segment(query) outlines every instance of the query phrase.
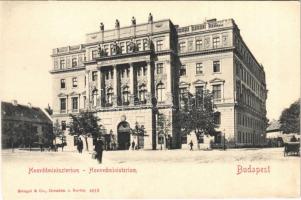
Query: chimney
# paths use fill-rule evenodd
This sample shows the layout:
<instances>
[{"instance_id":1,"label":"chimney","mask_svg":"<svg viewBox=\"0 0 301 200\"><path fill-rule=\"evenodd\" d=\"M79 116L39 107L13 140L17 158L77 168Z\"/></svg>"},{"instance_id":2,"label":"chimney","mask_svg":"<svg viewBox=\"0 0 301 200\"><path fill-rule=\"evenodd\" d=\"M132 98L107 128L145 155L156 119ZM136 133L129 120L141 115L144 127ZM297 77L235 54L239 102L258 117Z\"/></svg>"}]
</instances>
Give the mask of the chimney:
<instances>
[{"instance_id":1,"label":"chimney","mask_svg":"<svg viewBox=\"0 0 301 200\"><path fill-rule=\"evenodd\" d=\"M28 107L31 108L32 108L32 107L31 103L28 103Z\"/></svg>"},{"instance_id":2,"label":"chimney","mask_svg":"<svg viewBox=\"0 0 301 200\"><path fill-rule=\"evenodd\" d=\"M12 100L12 104L15 106L19 105L18 104L17 100Z\"/></svg>"}]
</instances>

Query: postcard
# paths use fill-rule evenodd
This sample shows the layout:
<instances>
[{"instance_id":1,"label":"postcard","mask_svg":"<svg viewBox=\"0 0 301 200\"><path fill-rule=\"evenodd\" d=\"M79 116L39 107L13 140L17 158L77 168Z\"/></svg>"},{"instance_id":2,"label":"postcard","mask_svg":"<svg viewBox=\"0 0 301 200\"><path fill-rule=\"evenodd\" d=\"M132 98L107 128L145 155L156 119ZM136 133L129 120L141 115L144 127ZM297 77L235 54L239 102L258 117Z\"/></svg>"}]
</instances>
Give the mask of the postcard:
<instances>
[{"instance_id":1,"label":"postcard","mask_svg":"<svg viewBox=\"0 0 301 200\"><path fill-rule=\"evenodd\" d=\"M300 11L300 3L295 1L233 2L182 1L54 2L12 2L4 1L0 3L1 13L0 23L1 29L1 88L1 193L3 199L89 199L200 198L293 198L300 197Z\"/></svg>"}]
</instances>

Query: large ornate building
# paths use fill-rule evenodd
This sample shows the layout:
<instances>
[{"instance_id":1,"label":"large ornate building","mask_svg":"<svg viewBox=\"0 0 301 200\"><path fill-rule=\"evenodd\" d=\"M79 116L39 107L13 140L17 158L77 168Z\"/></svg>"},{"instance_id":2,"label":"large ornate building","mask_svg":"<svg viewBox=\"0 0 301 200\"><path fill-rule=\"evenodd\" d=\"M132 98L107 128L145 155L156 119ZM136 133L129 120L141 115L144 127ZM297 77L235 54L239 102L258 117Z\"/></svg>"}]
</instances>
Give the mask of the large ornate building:
<instances>
[{"instance_id":1,"label":"large ornate building","mask_svg":"<svg viewBox=\"0 0 301 200\"><path fill-rule=\"evenodd\" d=\"M207 20L200 24L181 27L173 24L170 19L155 21L150 13L148 23L136 24L136 18L132 18L130 26L120 27L120 23L116 19L115 28L107 31L101 22L99 31L86 35L86 43L78 45L56 48L52 52L53 66L51 72L53 79L53 97L54 121L58 119L64 129L69 124L69 113L77 113L82 109L88 109L96 112L101 119L101 123L107 132L114 136L119 149L127 149L134 138L130 132L137 125L144 126L147 135L136 140L140 147L147 149L155 148L158 142L168 143L174 148L179 148L184 140L176 123L173 123L175 113L181 106L181 97L187 93L195 94L207 89L213 92L219 133L216 138L216 142L220 142L224 134L227 144L244 145L260 144L264 141L266 108L265 104L267 96L264 68L257 61L242 39L238 28L233 19L217 21L216 19ZM160 140L156 122L158 115L154 110L159 110L159 115L164 115L164 119L171 125L168 129L168 140Z\"/></svg>"}]
</instances>

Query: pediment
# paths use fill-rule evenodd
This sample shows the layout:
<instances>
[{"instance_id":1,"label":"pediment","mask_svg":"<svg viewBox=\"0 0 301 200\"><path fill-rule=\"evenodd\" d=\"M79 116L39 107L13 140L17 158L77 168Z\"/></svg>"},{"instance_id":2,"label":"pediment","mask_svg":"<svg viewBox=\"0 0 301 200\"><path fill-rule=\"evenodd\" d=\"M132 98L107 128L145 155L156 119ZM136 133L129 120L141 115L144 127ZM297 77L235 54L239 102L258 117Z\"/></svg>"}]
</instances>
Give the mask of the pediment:
<instances>
[{"instance_id":1,"label":"pediment","mask_svg":"<svg viewBox=\"0 0 301 200\"><path fill-rule=\"evenodd\" d=\"M66 97L67 95L63 93L60 93L56 96L61 97Z\"/></svg>"},{"instance_id":2,"label":"pediment","mask_svg":"<svg viewBox=\"0 0 301 200\"><path fill-rule=\"evenodd\" d=\"M199 79L195 81L194 80L193 84L198 85L203 85L208 83L202 80Z\"/></svg>"},{"instance_id":3,"label":"pediment","mask_svg":"<svg viewBox=\"0 0 301 200\"><path fill-rule=\"evenodd\" d=\"M179 84L179 87L189 87L190 85L191 84L183 81L182 80Z\"/></svg>"},{"instance_id":4,"label":"pediment","mask_svg":"<svg viewBox=\"0 0 301 200\"><path fill-rule=\"evenodd\" d=\"M226 81L224 80L219 78L215 78L209 81L211 83L224 82Z\"/></svg>"},{"instance_id":5,"label":"pediment","mask_svg":"<svg viewBox=\"0 0 301 200\"><path fill-rule=\"evenodd\" d=\"M72 92L68 95L73 96L79 95L79 93L72 91L74 92Z\"/></svg>"}]
</instances>

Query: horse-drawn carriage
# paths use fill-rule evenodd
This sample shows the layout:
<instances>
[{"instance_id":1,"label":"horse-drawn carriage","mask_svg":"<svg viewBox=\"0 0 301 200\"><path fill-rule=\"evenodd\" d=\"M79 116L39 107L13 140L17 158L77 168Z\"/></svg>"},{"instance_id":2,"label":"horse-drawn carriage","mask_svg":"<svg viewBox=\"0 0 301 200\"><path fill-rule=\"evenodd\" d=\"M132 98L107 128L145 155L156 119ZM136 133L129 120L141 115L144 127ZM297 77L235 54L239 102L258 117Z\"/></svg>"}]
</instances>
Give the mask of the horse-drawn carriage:
<instances>
[{"instance_id":1,"label":"horse-drawn carriage","mask_svg":"<svg viewBox=\"0 0 301 200\"><path fill-rule=\"evenodd\" d=\"M290 154L297 155L299 156L300 154L300 143L298 142L286 142L288 143L284 143L284 156L286 156Z\"/></svg>"}]
</instances>

